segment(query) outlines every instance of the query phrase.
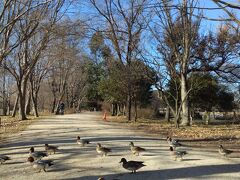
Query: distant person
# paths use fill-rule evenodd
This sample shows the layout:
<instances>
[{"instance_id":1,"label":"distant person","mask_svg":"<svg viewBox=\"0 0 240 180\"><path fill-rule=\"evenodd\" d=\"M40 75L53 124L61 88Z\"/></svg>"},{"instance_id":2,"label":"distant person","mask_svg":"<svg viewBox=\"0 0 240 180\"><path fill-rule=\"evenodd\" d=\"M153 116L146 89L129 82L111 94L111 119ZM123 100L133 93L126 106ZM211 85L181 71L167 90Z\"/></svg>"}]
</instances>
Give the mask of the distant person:
<instances>
[{"instance_id":1,"label":"distant person","mask_svg":"<svg viewBox=\"0 0 240 180\"><path fill-rule=\"evenodd\" d=\"M61 114L63 115L64 113L65 104L62 102L61 102L59 107L60 113Z\"/></svg>"}]
</instances>

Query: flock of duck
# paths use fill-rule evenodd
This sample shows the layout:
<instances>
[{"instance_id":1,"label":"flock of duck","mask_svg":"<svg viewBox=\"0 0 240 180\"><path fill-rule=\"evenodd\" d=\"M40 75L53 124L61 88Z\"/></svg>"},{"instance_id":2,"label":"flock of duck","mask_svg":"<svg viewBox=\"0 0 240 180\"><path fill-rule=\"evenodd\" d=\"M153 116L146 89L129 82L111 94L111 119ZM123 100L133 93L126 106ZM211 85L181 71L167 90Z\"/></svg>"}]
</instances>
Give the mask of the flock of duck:
<instances>
[{"instance_id":1,"label":"flock of duck","mask_svg":"<svg viewBox=\"0 0 240 180\"><path fill-rule=\"evenodd\" d=\"M34 147L30 147L29 152L29 156L26 160L31 164L33 168L37 169L40 173L42 171L46 172L46 168L51 166L54 165L53 160L45 159L44 158L52 154L54 154L59 150L58 146L51 145L47 144L45 144L45 150L44 152L40 151L36 151L35 152ZM171 137L167 137L167 143L168 143L171 156L173 157L175 161L178 159L182 160L184 155L188 154L188 152L184 150L178 148L176 147L184 146L176 139L172 139ZM131 173L136 173L137 170L145 166L146 166L143 161L128 161L124 158L121 158L120 162L118 163L122 163L122 167L127 170L131 171ZM109 148L103 146L99 143L97 143L96 150L96 152L102 156L107 156L107 154L113 151ZM146 149L138 146L135 146L133 142L130 142L129 144L131 152L135 155L138 156L143 152L147 150ZM220 154L226 157L230 154L234 152L234 151L226 149L221 145L219 145L219 150L218 148L219 154ZM77 138L76 143L82 146L84 146L91 143L90 142L90 141L86 139L82 139L78 135ZM1 164L11 159L9 156L5 155L0 155L0 162Z\"/></svg>"}]
</instances>

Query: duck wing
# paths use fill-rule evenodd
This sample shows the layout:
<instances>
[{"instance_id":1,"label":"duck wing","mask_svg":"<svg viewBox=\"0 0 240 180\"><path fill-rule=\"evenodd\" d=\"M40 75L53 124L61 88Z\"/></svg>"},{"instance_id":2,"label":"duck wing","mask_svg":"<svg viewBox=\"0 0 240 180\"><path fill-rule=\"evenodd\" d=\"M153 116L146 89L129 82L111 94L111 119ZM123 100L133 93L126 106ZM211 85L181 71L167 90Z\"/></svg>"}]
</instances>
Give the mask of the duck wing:
<instances>
[{"instance_id":1,"label":"duck wing","mask_svg":"<svg viewBox=\"0 0 240 180\"><path fill-rule=\"evenodd\" d=\"M0 159L2 159L6 161L6 160L10 160L12 159L8 156L4 155L0 155Z\"/></svg>"},{"instance_id":2,"label":"duck wing","mask_svg":"<svg viewBox=\"0 0 240 180\"><path fill-rule=\"evenodd\" d=\"M47 164L48 166L52 166L53 165L53 161L51 160L40 160L36 162L39 164Z\"/></svg>"},{"instance_id":3,"label":"duck wing","mask_svg":"<svg viewBox=\"0 0 240 180\"><path fill-rule=\"evenodd\" d=\"M138 147L137 145L136 150L139 151L146 151L146 149L144 148Z\"/></svg>"},{"instance_id":4,"label":"duck wing","mask_svg":"<svg viewBox=\"0 0 240 180\"><path fill-rule=\"evenodd\" d=\"M143 164L145 162L141 161L128 161L127 163L131 165L132 164Z\"/></svg>"},{"instance_id":5,"label":"duck wing","mask_svg":"<svg viewBox=\"0 0 240 180\"><path fill-rule=\"evenodd\" d=\"M81 142L83 144L90 144L90 141L85 139L82 139Z\"/></svg>"},{"instance_id":6,"label":"duck wing","mask_svg":"<svg viewBox=\"0 0 240 180\"><path fill-rule=\"evenodd\" d=\"M53 146L51 145L50 147L50 145L46 147L46 150L58 150L58 146Z\"/></svg>"},{"instance_id":7,"label":"duck wing","mask_svg":"<svg viewBox=\"0 0 240 180\"><path fill-rule=\"evenodd\" d=\"M124 162L123 166L125 169L132 170L136 170L144 166L147 166L145 165L144 165L142 161L129 161L125 163Z\"/></svg>"},{"instance_id":8,"label":"duck wing","mask_svg":"<svg viewBox=\"0 0 240 180\"><path fill-rule=\"evenodd\" d=\"M110 148L102 147L102 150L105 152L112 152L112 150Z\"/></svg>"},{"instance_id":9,"label":"duck wing","mask_svg":"<svg viewBox=\"0 0 240 180\"><path fill-rule=\"evenodd\" d=\"M176 151L176 155L180 155L180 156L188 154L187 151Z\"/></svg>"},{"instance_id":10,"label":"duck wing","mask_svg":"<svg viewBox=\"0 0 240 180\"><path fill-rule=\"evenodd\" d=\"M234 152L234 151L226 149L224 149L224 150L226 154L230 154Z\"/></svg>"},{"instance_id":11,"label":"duck wing","mask_svg":"<svg viewBox=\"0 0 240 180\"><path fill-rule=\"evenodd\" d=\"M48 154L44 152L36 152L39 156L46 157L48 156Z\"/></svg>"}]
</instances>

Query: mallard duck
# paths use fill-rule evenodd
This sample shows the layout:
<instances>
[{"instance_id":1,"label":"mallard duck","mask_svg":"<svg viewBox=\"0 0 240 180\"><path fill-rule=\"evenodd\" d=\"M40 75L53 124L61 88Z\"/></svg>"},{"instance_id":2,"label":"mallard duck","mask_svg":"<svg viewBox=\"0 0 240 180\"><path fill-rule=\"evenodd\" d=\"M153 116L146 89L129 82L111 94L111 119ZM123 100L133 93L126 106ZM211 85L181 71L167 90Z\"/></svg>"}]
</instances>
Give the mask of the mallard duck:
<instances>
[{"instance_id":1,"label":"mallard duck","mask_svg":"<svg viewBox=\"0 0 240 180\"><path fill-rule=\"evenodd\" d=\"M102 147L100 143L97 143L97 145L96 149L97 153L101 154L102 157L103 155L106 156L110 151L111 153L111 149L104 147Z\"/></svg>"},{"instance_id":2,"label":"mallard duck","mask_svg":"<svg viewBox=\"0 0 240 180\"><path fill-rule=\"evenodd\" d=\"M132 142L130 142L129 147L130 145L130 149L133 154L138 156L140 152L143 152L147 150L138 146L134 146L134 143Z\"/></svg>"},{"instance_id":3,"label":"mallard duck","mask_svg":"<svg viewBox=\"0 0 240 180\"><path fill-rule=\"evenodd\" d=\"M58 146L56 146L45 144L45 149L49 155L50 154L52 153L55 154L55 153L58 149L59 151Z\"/></svg>"},{"instance_id":4,"label":"mallard duck","mask_svg":"<svg viewBox=\"0 0 240 180\"><path fill-rule=\"evenodd\" d=\"M28 157L27 161L31 163L33 167L34 168L39 170L39 173L42 169L45 173L46 172L46 168L53 165L53 161L51 160L40 160L34 161L34 158L32 157Z\"/></svg>"},{"instance_id":5,"label":"mallard duck","mask_svg":"<svg viewBox=\"0 0 240 180\"><path fill-rule=\"evenodd\" d=\"M176 161L178 157L179 158L182 160L184 155L188 154L187 151L181 150L174 150L172 146L170 146L170 151L171 155L175 157L175 159Z\"/></svg>"},{"instance_id":6,"label":"mallard duck","mask_svg":"<svg viewBox=\"0 0 240 180\"><path fill-rule=\"evenodd\" d=\"M39 150L39 152L35 152L34 147L31 147L29 151L30 156L34 158L34 160L38 160L44 158L42 157L47 157L48 155L48 154L44 152L40 152Z\"/></svg>"},{"instance_id":7,"label":"mallard duck","mask_svg":"<svg viewBox=\"0 0 240 180\"><path fill-rule=\"evenodd\" d=\"M143 166L147 166L143 164L145 162L139 161L128 161L124 158L123 157L119 163L124 163L122 164L123 168L124 168L130 171L132 172L130 173L136 173L136 169L137 170L143 167Z\"/></svg>"},{"instance_id":8,"label":"mallard duck","mask_svg":"<svg viewBox=\"0 0 240 180\"><path fill-rule=\"evenodd\" d=\"M182 146L182 144L178 142L180 141L176 139L172 139L171 137L167 137L167 141L169 145L170 146L174 148L175 149L177 147Z\"/></svg>"},{"instance_id":9,"label":"mallard duck","mask_svg":"<svg viewBox=\"0 0 240 180\"><path fill-rule=\"evenodd\" d=\"M102 177L101 177L99 178L97 179L99 180L106 180Z\"/></svg>"},{"instance_id":10,"label":"mallard duck","mask_svg":"<svg viewBox=\"0 0 240 180\"><path fill-rule=\"evenodd\" d=\"M84 146L87 144L90 144L90 141L85 139L81 139L80 136L77 136L77 144L81 144L79 145Z\"/></svg>"},{"instance_id":11,"label":"mallard duck","mask_svg":"<svg viewBox=\"0 0 240 180\"><path fill-rule=\"evenodd\" d=\"M12 159L8 156L4 155L0 155L0 162L1 164L6 161L10 160Z\"/></svg>"},{"instance_id":12,"label":"mallard duck","mask_svg":"<svg viewBox=\"0 0 240 180\"><path fill-rule=\"evenodd\" d=\"M219 154L220 154L226 157L230 154L234 152L234 151L226 149L221 145L219 145Z\"/></svg>"}]
</instances>

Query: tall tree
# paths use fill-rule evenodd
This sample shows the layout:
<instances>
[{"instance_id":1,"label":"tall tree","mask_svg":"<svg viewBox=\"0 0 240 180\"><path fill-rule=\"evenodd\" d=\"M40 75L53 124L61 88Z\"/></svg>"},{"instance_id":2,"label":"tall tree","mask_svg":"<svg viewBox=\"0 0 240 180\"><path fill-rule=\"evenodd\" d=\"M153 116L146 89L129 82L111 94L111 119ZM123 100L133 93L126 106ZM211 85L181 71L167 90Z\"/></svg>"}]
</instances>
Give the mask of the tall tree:
<instances>
[{"instance_id":1,"label":"tall tree","mask_svg":"<svg viewBox=\"0 0 240 180\"><path fill-rule=\"evenodd\" d=\"M188 78L192 73L201 72L212 72L224 79L229 80L234 80L239 79L239 64L236 59L238 52L239 42L236 35L229 29L224 26L220 27L216 34L214 35L210 32L206 35L200 35L199 30L200 22L201 22L199 18L201 15L196 16L197 7L196 0L186 1L176 5L173 7L180 7L176 9L172 8L174 1L168 1L162 0L163 6L156 8L156 13L159 21L154 22L154 26L150 26L150 29L155 38L156 47L157 51L160 55L159 59L154 58L154 64L159 74L159 79L158 88L161 94L174 97L175 101L175 108L172 107L171 109L177 120L181 115L182 125L190 125L189 110L189 105L188 98L193 84L188 82ZM166 90L166 85L169 80L175 83L176 90L181 89L178 97L173 94L168 94ZM179 105L179 98L181 99L181 103ZM163 99L167 101L167 97Z\"/></svg>"},{"instance_id":2,"label":"tall tree","mask_svg":"<svg viewBox=\"0 0 240 180\"><path fill-rule=\"evenodd\" d=\"M79 56L79 49L78 45L83 33L81 30L82 23L78 21L63 21L63 22L56 24L55 30L53 34L53 41L49 44L49 48L47 53L49 59L54 61L48 73L49 78L48 79L50 87L52 94L52 108L51 112L58 114L59 112L58 106L62 101L66 100L65 97L67 96L69 85L70 84L69 80L79 66L80 57Z\"/></svg>"},{"instance_id":3,"label":"tall tree","mask_svg":"<svg viewBox=\"0 0 240 180\"><path fill-rule=\"evenodd\" d=\"M180 106L175 108L176 119L179 119L180 112L181 110L181 124L185 126L190 124L189 113L189 107L188 96L190 88L187 83L187 78L189 71L189 66L191 62L192 50L195 45L196 40L198 36L198 32L200 23L199 19L194 18L196 0L186 1L188 0L183 0L181 3L177 4L177 10L172 7L174 2L170 1L162 0L162 6L156 9L156 14L160 22L159 27L164 30L161 38L159 35L159 31L157 28L153 29L151 28L153 33L155 37L158 42L158 51L163 58L168 74L172 79L177 78L176 80L180 83L180 96L181 102ZM162 92L161 88L157 88Z\"/></svg>"},{"instance_id":4,"label":"tall tree","mask_svg":"<svg viewBox=\"0 0 240 180\"><path fill-rule=\"evenodd\" d=\"M30 75L39 59L42 52L46 47L52 30L54 27L54 25L58 19L59 12L64 2L63 0L58 0L54 1L50 1L47 3L40 6L32 11L28 11L30 12L24 14L23 18L19 21L14 29L17 35L17 38L22 39L27 39L18 46L12 54L12 58L7 58L4 64L4 68L9 71L16 80L19 98L19 119L23 120L27 119L25 109L26 101L27 85ZM28 4L29 8L35 4L40 3L36 1Z\"/></svg>"},{"instance_id":5,"label":"tall tree","mask_svg":"<svg viewBox=\"0 0 240 180\"><path fill-rule=\"evenodd\" d=\"M106 23L107 28L102 30L108 39L111 44L113 48L114 56L116 53L117 60L125 66L125 72L127 72L127 76L128 88L127 86L128 94L127 107L128 111L127 116L128 120L131 120L132 100L133 95L132 82L132 75L131 71L132 61L135 59L139 52L139 44L141 33L146 27L146 18L144 19L142 15L144 14L144 8L146 4L147 0L133 0L129 1L111 0L99 1L93 0L89 0L99 15L103 18Z\"/></svg>"}]
</instances>

